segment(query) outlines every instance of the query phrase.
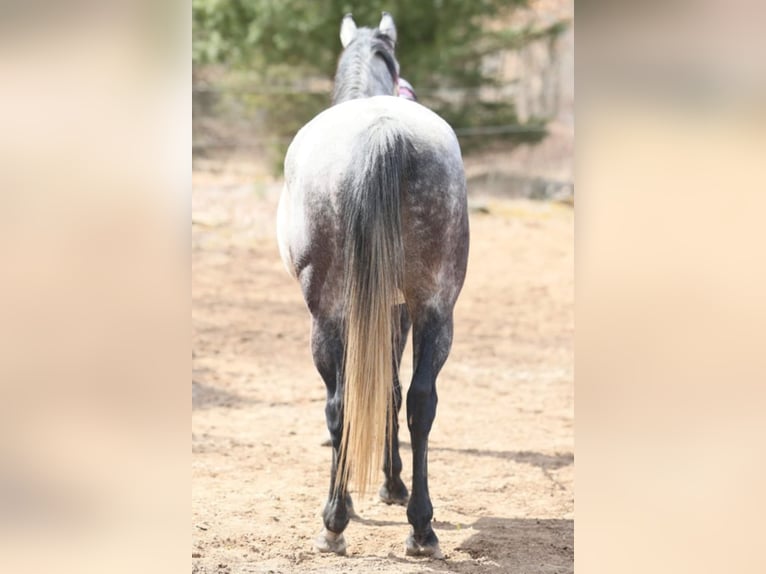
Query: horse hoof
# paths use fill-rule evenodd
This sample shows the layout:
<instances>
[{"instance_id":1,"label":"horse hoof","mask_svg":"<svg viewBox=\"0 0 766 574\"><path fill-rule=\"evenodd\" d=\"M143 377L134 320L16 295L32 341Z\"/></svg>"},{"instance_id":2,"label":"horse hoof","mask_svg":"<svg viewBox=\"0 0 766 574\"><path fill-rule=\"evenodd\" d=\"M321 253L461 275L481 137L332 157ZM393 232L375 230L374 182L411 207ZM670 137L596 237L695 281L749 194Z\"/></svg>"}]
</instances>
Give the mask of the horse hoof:
<instances>
[{"instance_id":1,"label":"horse hoof","mask_svg":"<svg viewBox=\"0 0 766 574\"><path fill-rule=\"evenodd\" d=\"M444 556L440 549L439 543L435 535L432 532L432 539L429 535L427 542L421 544L416 541L414 534L410 534L406 541L405 547L406 547L406 556L425 557L429 557L435 559L444 559Z\"/></svg>"},{"instance_id":2,"label":"horse hoof","mask_svg":"<svg viewBox=\"0 0 766 574\"><path fill-rule=\"evenodd\" d=\"M314 542L315 548L320 552L332 552L339 555L346 555L346 544L345 539L342 533L333 533L325 528L316 538Z\"/></svg>"},{"instance_id":3,"label":"horse hoof","mask_svg":"<svg viewBox=\"0 0 766 574\"><path fill-rule=\"evenodd\" d=\"M408 491L402 482L399 489L389 489L387 485L384 484L379 490L379 497L381 501L389 505L395 504L405 506L409 501Z\"/></svg>"}]
</instances>

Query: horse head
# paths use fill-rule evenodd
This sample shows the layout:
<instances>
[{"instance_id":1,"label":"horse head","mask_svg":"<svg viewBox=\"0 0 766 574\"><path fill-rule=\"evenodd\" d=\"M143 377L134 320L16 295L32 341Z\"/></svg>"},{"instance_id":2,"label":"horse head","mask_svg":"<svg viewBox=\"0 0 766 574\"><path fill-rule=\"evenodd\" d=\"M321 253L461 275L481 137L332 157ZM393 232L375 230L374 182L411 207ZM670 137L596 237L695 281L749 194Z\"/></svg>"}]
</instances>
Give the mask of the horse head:
<instances>
[{"instance_id":1,"label":"horse head","mask_svg":"<svg viewBox=\"0 0 766 574\"><path fill-rule=\"evenodd\" d=\"M333 94L333 104L353 99L382 95L395 95L397 91L399 65L395 57L395 49L397 37L396 27L392 16L384 11L377 28L358 27L350 13L346 14L342 20L340 31L340 40L344 49L339 59Z\"/></svg>"}]
</instances>

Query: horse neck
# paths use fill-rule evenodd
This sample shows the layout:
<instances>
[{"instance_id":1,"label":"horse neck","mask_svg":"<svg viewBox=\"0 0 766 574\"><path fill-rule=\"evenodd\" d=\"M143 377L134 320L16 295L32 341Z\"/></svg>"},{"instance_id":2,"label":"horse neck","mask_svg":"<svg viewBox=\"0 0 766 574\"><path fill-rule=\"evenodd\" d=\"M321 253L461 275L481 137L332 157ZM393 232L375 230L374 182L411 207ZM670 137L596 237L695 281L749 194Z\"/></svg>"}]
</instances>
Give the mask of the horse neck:
<instances>
[{"instance_id":1,"label":"horse neck","mask_svg":"<svg viewBox=\"0 0 766 574\"><path fill-rule=\"evenodd\" d=\"M333 105L346 101L354 99L370 97L378 95L394 95L395 89L395 80L392 76L391 72L383 59L374 53L361 53L357 49L355 53L344 55L340 63L336 74L332 101Z\"/></svg>"}]
</instances>

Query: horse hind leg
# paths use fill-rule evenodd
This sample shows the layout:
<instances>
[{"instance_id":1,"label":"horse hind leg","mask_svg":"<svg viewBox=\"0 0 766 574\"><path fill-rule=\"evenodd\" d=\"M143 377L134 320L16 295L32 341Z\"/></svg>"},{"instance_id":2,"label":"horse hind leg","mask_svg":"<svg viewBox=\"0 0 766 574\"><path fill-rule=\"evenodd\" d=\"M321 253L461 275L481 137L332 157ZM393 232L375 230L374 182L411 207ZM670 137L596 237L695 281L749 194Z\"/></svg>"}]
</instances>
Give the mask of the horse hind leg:
<instances>
[{"instance_id":1,"label":"horse hind leg","mask_svg":"<svg viewBox=\"0 0 766 574\"><path fill-rule=\"evenodd\" d=\"M435 558L442 558L438 538L432 528L433 508L429 494L427 472L428 437L435 417L437 403L436 378L447 358L451 347L453 327L452 310L424 309L413 318L414 322L413 342L414 350L414 374L407 397L407 420L412 442L413 472L412 492L407 509L408 520L412 526L412 531L406 542L406 554L414 556L429 556Z\"/></svg>"},{"instance_id":2,"label":"horse hind leg","mask_svg":"<svg viewBox=\"0 0 766 574\"><path fill-rule=\"evenodd\" d=\"M322 552L332 552L342 555L346 554L346 543L343 534L353 513L353 505L347 490L336 492L334 488L335 479L338 469L338 462L343 424L343 380L342 375L343 343L340 326L337 322L315 318L312 325L311 343L314 362L326 385L327 397L325 411L327 425L332 443L332 458L328 498L323 511L324 528L314 541L316 549Z\"/></svg>"},{"instance_id":3,"label":"horse hind leg","mask_svg":"<svg viewBox=\"0 0 766 574\"><path fill-rule=\"evenodd\" d=\"M393 402L395 410L393 417L393 426L391 448L389 453L389 444L386 443L383 467L385 478L384 482L379 491L379 498L387 504L406 505L410 496L407 489L401 478L402 462L400 455L398 433L399 428L398 417L402 402L401 386L399 376L399 367L410 327L409 313L405 304L401 304L398 309L400 330L398 341L398 345L394 350L395 354L394 359Z\"/></svg>"}]
</instances>

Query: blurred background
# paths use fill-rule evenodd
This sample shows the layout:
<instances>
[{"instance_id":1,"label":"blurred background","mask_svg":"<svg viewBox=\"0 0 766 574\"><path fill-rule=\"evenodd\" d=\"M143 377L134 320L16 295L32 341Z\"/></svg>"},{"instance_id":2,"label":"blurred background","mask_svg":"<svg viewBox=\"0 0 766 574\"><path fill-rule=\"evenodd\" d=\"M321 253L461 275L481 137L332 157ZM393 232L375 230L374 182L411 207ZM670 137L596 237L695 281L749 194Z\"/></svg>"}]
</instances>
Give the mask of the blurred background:
<instances>
[{"instance_id":1,"label":"blurred background","mask_svg":"<svg viewBox=\"0 0 766 574\"><path fill-rule=\"evenodd\" d=\"M337 0L287 0L279 3L263 0L193 0L193 158L195 171L236 174L260 180L280 176L285 149L298 129L319 112L328 107L337 60L340 53L339 29L342 16L351 11L358 26L376 27L383 8L394 16L398 29L397 55L403 76L414 86L420 102L444 117L456 129L466 160L470 190L533 198L568 198L573 192L572 162L574 129L573 4L566 0L490 0L479 2L455 0L364 2Z\"/></svg>"},{"instance_id":2,"label":"blurred background","mask_svg":"<svg viewBox=\"0 0 766 574\"><path fill-rule=\"evenodd\" d=\"M233 18L230 2L168 2L105 0L55 2L5 2L0 40L3 103L0 107L2 294L0 302L2 440L0 444L0 569L4 572L165 572L189 570L189 291L191 282L188 220L194 219L192 243L211 246L208 267L221 267L230 257L225 240L239 243L243 227L217 226L228 217L258 217L239 200L265 193L279 181L280 151L300 122L286 129L247 89L300 88L303 81L327 104L341 15L350 8L360 25L375 25L383 8L393 13L399 28L402 71L428 106L446 92L485 99L506 89L502 120L475 115L459 123L448 105L442 111L459 131L470 173L503 182L502 169L527 178L549 172L554 183L571 177L571 152L544 154L557 140L571 146L571 81L560 80L571 73L571 22L560 33L498 48L480 36L427 48L453 66L428 65L415 57L447 25L480 25L485 32L544 30L572 16L568 4L464 2L464 10L485 9L479 16L444 11L457 3L413 2L363 6L319 2L240 2ZM577 571L598 572L763 572L763 508L766 307L764 301L766 90L762 1L597 2L578 2L578 123L585 127L578 142L577 277ZM551 234L527 205L511 212L515 247L546 241L550 250L572 242L567 219L542 212L561 233ZM489 76L494 62L505 62L507 74L471 93L467 79L445 79L450 70L476 71L453 52L469 48L488 51L478 59ZM518 456L512 472L540 485L537 463L551 475L572 479L570 457L536 459ZM243 308L259 308L248 298L235 307L221 297L219 275L204 275L207 304L231 313L216 324L224 333ZM276 251L266 251L230 285L240 293L271 264L270 277L284 277ZM297 37L312 42L309 56L282 60L280 77L266 75L274 49ZM517 125L545 129L538 141L514 139L515 133L474 135L462 129ZM196 416L235 398L192 386ZM244 449L219 432L200 437L196 451ZM558 103L544 112L533 107L547 79L557 82ZM529 536L515 522L504 529L515 540L514 557L529 556ZM506 223L480 217L491 250ZM485 296L483 313L499 324L519 316L501 314ZM555 295L569 308L569 269L558 266L563 286ZM519 270L490 262L492 284ZM530 276L546 277L548 266L529 256ZM531 280L509 294L517 302L538 286ZM530 571L529 564L510 570L487 563L487 571ZM514 487L493 495L499 502L520 491ZM484 457L471 471L483 471L494 458ZM537 329L540 318L531 316L522 329ZM231 197L234 209L213 209ZM287 104L292 95L265 98ZM229 338L237 346L252 333ZM212 469L225 478L229 465ZM423 9L418 27L408 24ZM256 523L242 518L243 531Z\"/></svg>"}]
</instances>

